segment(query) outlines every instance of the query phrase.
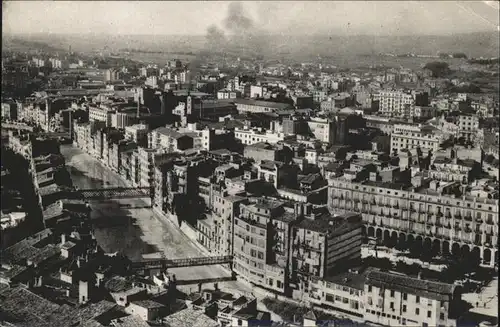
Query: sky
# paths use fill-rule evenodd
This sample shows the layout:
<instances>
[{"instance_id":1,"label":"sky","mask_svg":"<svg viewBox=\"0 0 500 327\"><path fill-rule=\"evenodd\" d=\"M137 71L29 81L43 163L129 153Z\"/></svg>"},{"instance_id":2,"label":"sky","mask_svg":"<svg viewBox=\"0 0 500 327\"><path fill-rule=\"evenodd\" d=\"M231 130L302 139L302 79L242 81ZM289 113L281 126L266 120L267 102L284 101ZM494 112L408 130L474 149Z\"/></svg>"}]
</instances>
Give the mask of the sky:
<instances>
[{"instance_id":1,"label":"sky","mask_svg":"<svg viewBox=\"0 0 500 327\"><path fill-rule=\"evenodd\" d=\"M251 18L255 27L268 33L303 34L317 33L336 35L413 35L417 34L436 35L485 31L498 31L499 19L498 1L428 1L326 1L322 2L304 1L248 1L242 2L245 17ZM141 35L203 35L208 27L214 24L224 31L224 22L230 2L220 1L177 1L155 2L112 1L2 1L2 32L9 34L22 34L45 33L60 34L73 33L82 34Z\"/></svg>"}]
</instances>

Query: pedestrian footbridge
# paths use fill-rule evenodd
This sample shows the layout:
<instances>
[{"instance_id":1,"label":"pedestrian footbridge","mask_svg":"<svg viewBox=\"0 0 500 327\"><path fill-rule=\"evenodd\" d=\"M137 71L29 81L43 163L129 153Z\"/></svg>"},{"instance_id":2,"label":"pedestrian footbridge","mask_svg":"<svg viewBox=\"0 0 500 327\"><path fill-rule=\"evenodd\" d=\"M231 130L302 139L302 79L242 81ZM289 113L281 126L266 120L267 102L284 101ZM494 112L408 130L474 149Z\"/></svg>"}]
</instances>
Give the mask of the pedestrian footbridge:
<instances>
[{"instance_id":1,"label":"pedestrian footbridge","mask_svg":"<svg viewBox=\"0 0 500 327\"><path fill-rule=\"evenodd\" d=\"M132 188L118 187L116 188L88 189L80 189L69 192L68 197L72 198L88 200L98 200L115 199L138 198L145 197L150 197L150 187L136 187Z\"/></svg>"},{"instance_id":2,"label":"pedestrian footbridge","mask_svg":"<svg viewBox=\"0 0 500 327\"><path fill-rule=\"evenodd\" d=\"M161 269L176 268L187 267L202 266L224 264L228 264L232 267L233 257L234 256L228 255L224 256L218 256L196 257L177 259L168 259L164 258L156 259L149 259L133 262L131 266L132 270L140 270Z\"/></svg>"}]
</instances>

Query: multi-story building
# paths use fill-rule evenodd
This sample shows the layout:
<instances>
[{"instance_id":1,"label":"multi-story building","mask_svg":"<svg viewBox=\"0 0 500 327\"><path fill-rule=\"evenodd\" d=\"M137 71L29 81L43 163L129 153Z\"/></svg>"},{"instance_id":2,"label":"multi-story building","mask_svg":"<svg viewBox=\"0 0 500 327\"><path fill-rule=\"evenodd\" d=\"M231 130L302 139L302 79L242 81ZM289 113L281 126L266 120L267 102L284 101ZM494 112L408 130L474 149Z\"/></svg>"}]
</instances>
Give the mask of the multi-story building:
<instances>
[{"instance_id":1,"label":"multi-story building","mask_svg":"<svg viewBox=\"0 0 500 327\"><path fill-rule=\"evenodd\" d=\"M403 114L402 116L406 118L421 119L429 119L435 117L435 116L437 112L436 108L429 106L422 106L410 105L405 107L403 110Z\"/></svg>"},{"instance_id":2,"label":"multi-story building","mask_svg":"<svg viewBox=\"0 0 500 327\"><path fill-rule=\"evenodd\" d=\"M363 116L366 120L366 127L379 129L380 130L384 133L388 135L392 134L394 130L394 121L387 117L373 116Z\"/></svg>"},{"instance_id":3,"label":"multi-story building","mask_svg":"<svg viewBox=\"0 0 500 327\"><path fill-rule=\"evenodd\" d=\"M160 148L164 149L168 152L181 152L193 148L193 138L187 135L180 133L173 129L166 127L162 127L151 131L148 135L148 148Z\"/></svg>"},{"instance_id":4,"label":"multi-story building","mask_svg":"<svg viewBox=\"0 0 500 327\"><path fill-rule=\"evenodd\" d=\"M266 143L275 144L285 139L284 133L277 133L270 131L265 131L261 128L248 129L246 128L241 129L236 127L234 134L236 139L241 141L242 144L246 145L250 145L262 142Z\"/></svg>"},{"instance_id":5,"label":"multi-story building","mask_svg":"<svg viewBox=\"0 0 500 327\"><path fill-rule=\"evenodd\" d=\"M147 146L148 132L148 126L144 124L134 124L136 125L126 126L125 129L125 138L143 146Z\"/></svg>"},{"instance_id":6,"label":"multi-story building","mask_svg":"<svg viewBox=\"0 0 500 327\"><path fill-rule=\"evenodd\" d=\"M280 161L287 162L292 159L292 154L290 150L286 147L279 145L273 145L266 143L261 142L246 146L244 149L244 157L253 159L256 163L260 163L262 161Z\"/></svg>"},{"instance_id":7,"label":"multi-story building","mask_svg":"<svg viewBox=\"0 0 500 327\"><path fill-rule=\"evenodd\" d=\"M273 112L282 110L293 109L292 105L284 103L271 102L245 99L236 99L235 102L237 111L241 113L242 112L260 113L269 112Z\"/></svg>"},{"instance_id":8,"label":"multi-story building","mask_svg":"<svg viewBox=\"0 0 500 327\"><path fill-rule=\"evenodd\" d=\"M436 153L439 149L442 143L449 137L448 134L443 133L432 126L426 125L428 126L405 124L396 124L394 127L394 131L391 135L391 153L398 153L404 149L413 149L420 148L425 155L429 151Z\"/></svg>"},{"instance_id":9,"label":"multi-story building","mask_svg":"<svg viewBox=\"0 0 500 327\"><path fill-rule=\"evenodd\" d=\"M336 110L335 101L333 98L330 98L325 101L322 101L320 105L320 109L325 112L333 112Z\"/></svg>"},{"instance_id":10,"label":"multi-story building","mask_svg":"<svg viewBox=\"0 0 500 327\"><path fill-rule=\"evenodd\" d=\"M118 80L119 76L119 72L117 70L113 69L107 69L104 74L104 81L107 82L112 82Z\"/></svg>"},{"instance_id":11,"label":"multi-story building","mask_svg":"<svg viewBox=\"0 0 500 327\"><path fill-rule=\"evenodd\" d=\"M121 158L123 153L132 152L137 148L137 143L126 140L121 140L116 143L114 142L109 145L108 157L109 165L114 172L119 172L123 169L121 169L122 162Z\"/></svg>"},{"instance_id":12,"label":"multi-story building","mask_svg":"<svg viewBox=\"0 0 500 327\"><path fill-rule=\"evenodd\" d=\"M292 280L296 282L299 290L304 289L312 276L319 278L323 278L336 269L340 268L348 262L353 262L361 258L362 232L361 216L358 214L346 214L334 217L330 213L325 207L313 208L313 204L298 205L301 211L297 214L301 218L292 228L292 238L290 263L292 276Z\"/></svg>"},{"instance_id":13,"label":"multi-story building","mask_svg":"<svg viewBox=\"0 0 500 327\"><path fill-rule=\"evenodd\" d=\"M226 99L234 99L241 98L241 92L239 91L234 91L226 89L222 89L224 90L219 90L217 93L217 99L221 100Z\"/></svg>"},{"instance_id":14,"label":"multi-story building","mask_svg":"<svg viewBox=\"0 0 500 327\"><path fill-rule=\"evenodd\" d=\"M316 118L311 118L307 123L309 130L314 136L318 140L325 143L333 144L335 140L336 136L335 134L337 129L335 122L328 119Z\"/></svg>"},{"instance_id":15,"label":"multi-story building","mask_svg":"<svg viewBox=\"0 0 500 327\"><path fill-rule=\"evenodd\" d=\"M93 106L89 106L89 121L102 121L106 123L106 126L111 126L112 124L112 115L115 111L110 108L106 106L95 107Z\"/></svg>"},{"instance_id":16,"label":"multi-story building","mask_svg":"<svg viewBox=\"0 0 500 327\"><path fill-rule=\"evenodd\" d=\"M240 204L240 214L234 217L234 270L241 278L257 285L283 293L288 293L288 269L290 225L295 219L295 213L286 211L282 202L260 198L256 203Z\"/></svg>"},{"instance_id":17,"label":"multi-story building","mask_svg":"<svg viewBox=\"0 0 500 327\"><path fill-rule=\"evenodd\" d=\"M233 228L234 218L239 212L239 206L248 200L244 197L230 195L226 189L212 183L210 191L210 202L211 214L207 219L199 220L197 227L198 232L197 239L203 245L211 252L217 255L233 255Z\"/></svg>"},{"instance_id":18,"label":"multi-story building","mask_svg":"<svg viewBox=\"0 0 500 327\"><path fill-rule=\"evenodd\" d=\"M471 114L469 115L461 114L458 118L459 136L469 140L473 140L479 128L479 118L475 115Z\"/></svg>"},{"instance_id":19,"label":"multi-story building","mask_svg":"<svg viewBox=\"0 0 500 327\"><path fill-rule=\"evenodd\" d=\"M330 275L323 278L315 278L311 279L307 286L301 294L303 299L315 306L345 313L354 318L364 318L364 285L366 277L366 271L359 271L346 271Z\"/></svg>"},{"instance_id":20,"label":"multi-story building","mask_svg":"<svg viewBox=\"0 0 500 327\"><path fill-rule=\"evenodd\" d=\"M413 278L408 276L374 270L367 273L364 285L364 295L363 299L364 307L364 320L388 326L434 326L453 327L457 326L457 319L461 312L460 306L461 294L455 285Z\"/></svg>"},{"instance_id":21,"label":"multi-story building","mask_svg":"<svg viewBox=\"0 0 500 327\"><path fill-rule=\"evenodd\" d=\"M347 180L343 177L329 178L328 206L334 212L357 212L362 215L364 224L364 233L370 237L374 236L389 245L399 245L410 249L416 247L435 254L450 254L457 256L465 253L482 260L484 264L493 267L498 259L498 217L499 207L497 199L479 198L466 195L459 197L448 195L457 184L446 184L442 186L435 182L426 189L421 188L415 189L401 184L376 181L376 178L359 182Z\"/></svg>"},{"instance_id":22,"label":"multi-story building","mask_svg":"<svg viewBox=\"0 0 500 327\"><path fill-rule=\"evenodd\" d=\"M114 112L112 113L111 114L111 123L109 126L119 129L123 129L128 126L130 126L137 123L138 121L136 114L137 113L127 112Z\"/></svg>"},{"instance_id":23,"label":"multi-story building","mask_svg":"<svg viewBox=\"0 0 500 327\"><path fill-rule=\"evenodd\" d=\"M379 92L379 94L375 96L375 100L379 100L379 112L386 116L402 116L404 112L406 106L410 106L414 104L414 99L413 94L397 90L387 90Z\"/></svg>"}]
</instances>

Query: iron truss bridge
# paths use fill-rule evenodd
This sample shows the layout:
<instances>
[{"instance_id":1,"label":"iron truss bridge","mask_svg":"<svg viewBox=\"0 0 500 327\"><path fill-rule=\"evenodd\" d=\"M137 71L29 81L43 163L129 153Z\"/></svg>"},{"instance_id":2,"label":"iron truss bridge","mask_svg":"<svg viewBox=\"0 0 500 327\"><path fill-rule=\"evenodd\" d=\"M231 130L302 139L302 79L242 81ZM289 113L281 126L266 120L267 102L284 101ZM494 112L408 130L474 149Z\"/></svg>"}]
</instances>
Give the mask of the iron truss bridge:
<instances>
[{"instance_id":1,"label":"iron truss bridge","mask_svg":"<svg viewBox=\"0 0 500 327\"><path fill-rule=\"evenodd\" d=\"M150 197L150 187L125 188L114 188L92 189L82 189L71 191L68 197L72 198L81 199L91 200L118 199L133 198Z\"/></svg>"},{"instance_id":2,"label":"iron truss bridge","mask_svg":"<svg viewBox=\"0 0 500 327\"><path fill-rule=\"evenodd\" d=\"M131 266L133 270L165 269L174 268L200 266L223 264L232 264L233 256L227 255L229 256L219 256L201 257L197 257L178 259L160 259L144 260L133 262Z\"/></svg>"},{"instance_id":3,"label":"iron truss bridge","mask_svg":"<svg viewBox=\"0 0 500 327\"><path fill-rule=\"evenodd\" d=\"M40 136L56 138L57 137L70 138L71 136L69 132L47 132L43 133L40 133Z\"/></svg>"},{"instance_id":4,"label":"iron truss bridge","mask_svg":"<svg viewBox=\"0 0 500 327\"><path fill-rule=\"evenodd\" d=\"M2 121L2 129L10 129L21 130L25 130L31 132L33 132L33 127L27 125L22 123L17 123L11 122L13 123L7 122L3 123Z\"/></svg>"}]
</instances>

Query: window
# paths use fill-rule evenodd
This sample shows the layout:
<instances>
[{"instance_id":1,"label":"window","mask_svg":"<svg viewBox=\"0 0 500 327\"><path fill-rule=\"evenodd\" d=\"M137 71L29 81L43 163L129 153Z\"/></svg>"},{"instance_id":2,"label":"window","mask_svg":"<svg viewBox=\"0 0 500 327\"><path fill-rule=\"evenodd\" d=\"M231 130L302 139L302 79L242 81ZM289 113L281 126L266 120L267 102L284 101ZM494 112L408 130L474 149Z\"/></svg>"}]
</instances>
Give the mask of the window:
<instances>
[{"instance_id":1,"label":"window","mask_svg":"<svg viewBox=\"0 0 500 327\"><path fill-rule=\"evenodd\" d=\"M372 287L370 284L368 287L368 292L372 292Z\"/></svg>"},{"instance_id":2,"label":"window","mask_svg":"<svg viewBox=\"0 0 500 327\"><path fill-rule=\"evenodd\" d=\"M326 294L326 301L330 302L334 302L334 298L333 295L329 294Z\"/></svg>"},{"instance_id":3,"label":"window","mask_svg":"<svg viewBox=\"0 0 500 327\"><path fill-rule=\"evenodd\" d=\"M427 312L427 317L430 318L432 317L432 312L430 311Z\"/></svg>"},{"instance_id":4,"label":"window","mask_svg":"<svg viewBox=\"0 0 500 327\"><path fill-rule=\"evenodd\" d=\"M420 296L416 296L416 303L420 303Z\"/></svg>"},{"instance_id":5,"label":"window","mask_svg":"<svg viewBox=\"0 0 500 327\"><path fill-rule=\"evenodd\" d=\"M394 309L394 302L390 302L390 307L393 311Z\"/></svg>"},{"instance_id":6,"label":"window","mask_svg":"<svg viewBox=\"0 0 500 327\"><path fill-rule=\"evenodd\" d=\"M407 307L408 306L404 305L402 307L402 312L406 312L407 311Z\"/></svg>"},{"instance_id":7,"label":"window","mask_svg":"<svg viewBox=\"0 0 500 327\"><path fill-rule=\"evenodd\" d=\"M241 319L238 319L238 326L242 326L243 324Z\"/></svg>"},{"instance_id":8,"label":"window","mask_svg":"<svg viewBox=\"0 0 500 327\"><path fill-rule=\"evenodd\" d=\"M403 300L407 300L407 293L403 293Z\"/></svg>"},{"instance_id":9,"label":"window","mask_svg":"<svg viewBox=\"0 0 500 327\"><path fill-rule=\"evenodd\" d=\"M444 313L440 313L440 320L444 320L445 318L445 317Z\"/></svg>"},{"instance_id":10,"label":"window","mask_svg":"<svg viewBox=\"0 0 500 327\"><path fill-rule=\"evenodd\" d=\"M390 296L393 297L395 296L395 291L393 290L390 291Z\"/></svg>"},{"instance_id":11,"label":"window","mask_svg":"<svg viewBox=\"0 0 500 327\"><path fill-rule=\"evenodd\" d=\"M416 308L415 311L415 315L419 315L420 313L419 308Z\"/></svg>"}]
</instances>

